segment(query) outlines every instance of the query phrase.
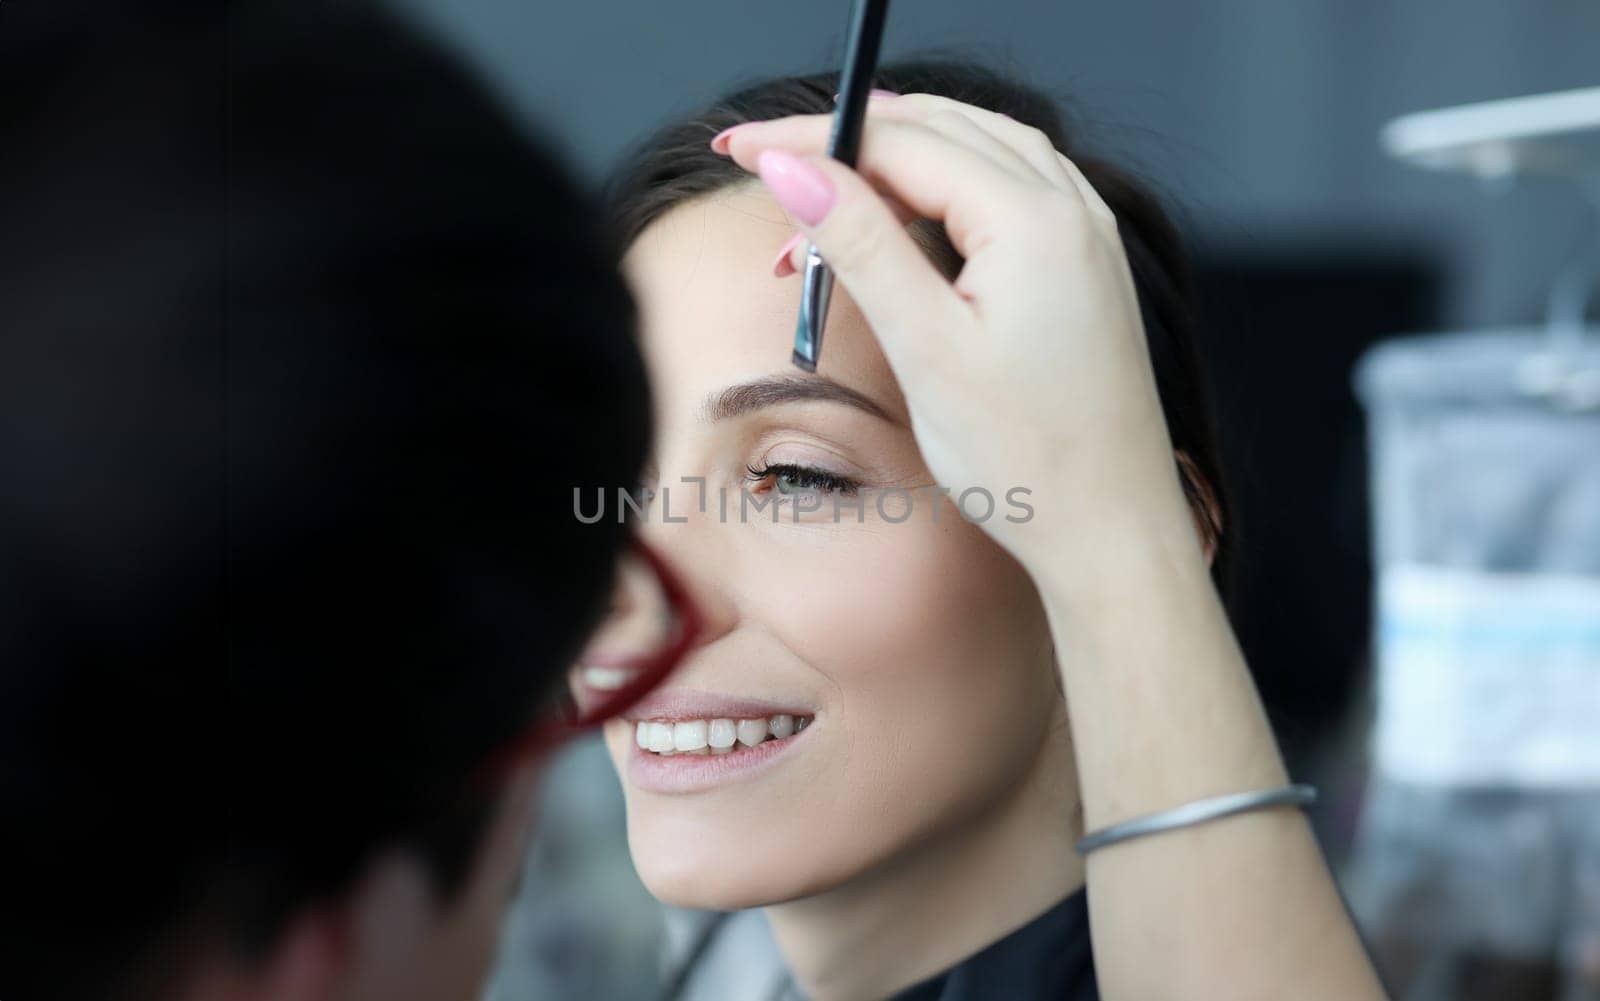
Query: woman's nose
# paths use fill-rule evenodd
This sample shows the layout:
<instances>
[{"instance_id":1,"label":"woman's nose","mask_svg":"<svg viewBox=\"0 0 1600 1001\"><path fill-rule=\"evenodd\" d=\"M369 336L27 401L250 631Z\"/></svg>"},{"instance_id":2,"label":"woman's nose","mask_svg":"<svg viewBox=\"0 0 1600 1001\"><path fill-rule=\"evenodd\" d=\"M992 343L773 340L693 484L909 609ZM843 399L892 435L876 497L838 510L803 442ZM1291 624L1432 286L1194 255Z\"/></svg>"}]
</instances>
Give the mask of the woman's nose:
<instances>
[{"instance_id":1,"label":"woman's nose","mask_svg":"<svg viewBox=\"0 0 1600 1001\"><path fill-rule=\"evenodd\" d=\"M738 603L728 585L733 576L729 571L725 534L717 531L717 510L715 498L710 498L703 513L692 490L672 489L664 498L658 493L638 531L645 541L671 565L701 617L701 627L695 646L704 646L733 630L739 621Z\"/></svg>"}]
</instances>

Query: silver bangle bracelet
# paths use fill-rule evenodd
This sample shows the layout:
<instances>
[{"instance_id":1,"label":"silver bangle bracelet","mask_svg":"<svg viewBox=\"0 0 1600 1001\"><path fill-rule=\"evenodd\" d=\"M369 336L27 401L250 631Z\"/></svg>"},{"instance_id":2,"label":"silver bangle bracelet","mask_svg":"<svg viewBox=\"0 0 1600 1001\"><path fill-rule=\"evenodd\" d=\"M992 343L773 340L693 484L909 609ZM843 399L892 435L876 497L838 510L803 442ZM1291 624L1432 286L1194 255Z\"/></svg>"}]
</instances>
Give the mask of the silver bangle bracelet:
<instances>
[{"instance_id":1,"label":"silver bangle bracelet","mask_svg":"<svg viewBox=\"0 0 1600 1001\"><path fill-rule=\"evenodd\" d=\"M1263 808L1288 805L1304 806L1314 802L1317 796L1316 788L1307 784L1293 784L1271 789L1227 795L1195 801L1166 810L1111 825L1086 835L1076 843L1076 851L1081 855L1113 843L1176 828L1184 827L1239 813Z\"/></svg>"}]
</instances>

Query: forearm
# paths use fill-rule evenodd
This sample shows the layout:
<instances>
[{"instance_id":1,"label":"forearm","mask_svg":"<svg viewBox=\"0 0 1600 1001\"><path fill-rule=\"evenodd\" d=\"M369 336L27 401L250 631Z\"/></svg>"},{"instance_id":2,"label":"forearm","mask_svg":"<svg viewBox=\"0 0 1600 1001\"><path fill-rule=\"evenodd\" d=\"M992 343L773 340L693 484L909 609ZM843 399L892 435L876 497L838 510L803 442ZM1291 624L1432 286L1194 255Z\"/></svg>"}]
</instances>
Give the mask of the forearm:
<instances>
[{"instance_id":1,"label":"forearm","mask_svg":"<svg viewBox=\"0 0 1600 1001\"><path fill-rule=\"evenodd\" d=\"M1279 786L1288 780L1265 714L1196 542L1171 528L1171 517L1137 525L1138 513L1124 509L1115 516L1128 522L1097 533L1099 550L1076 551L1070 565L1038 566L1036 573L1054 633L1078 759L1085 825L1088 830L1210 796ZM1103 994L1109 999L1244 998L1360 999L1383 995L1302 812L1288 807L1251 812L1106 846L1089 855L1087 872L1095 954Z\"/></svg>"}]
</instances>

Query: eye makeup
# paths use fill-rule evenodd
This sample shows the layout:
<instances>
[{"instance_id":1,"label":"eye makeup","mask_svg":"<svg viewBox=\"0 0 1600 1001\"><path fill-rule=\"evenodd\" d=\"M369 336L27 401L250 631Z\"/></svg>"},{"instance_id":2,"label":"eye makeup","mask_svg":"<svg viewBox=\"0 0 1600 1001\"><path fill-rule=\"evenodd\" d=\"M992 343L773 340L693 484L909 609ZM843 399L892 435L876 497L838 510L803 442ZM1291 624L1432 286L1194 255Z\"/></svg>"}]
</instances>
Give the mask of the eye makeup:
<instances>
[{"instance_id":1,"label":"eye makeup","mask_svg":"<svg viewBox=\"0 0 1600 1001\"><path fill-rule=\"evenodd\" d=\"M745 488L759 492L771 488L792 492L854 493L860 489L890 485L918 472L913 443L909 448L897 433L886 433L877 421L835 408L816 408L815 416L791 413L751 428L743 442L740 456Z\"/></svg>"},{"instance_id":2,"label":"eye makeup","mask_svg":"<svg viewBox=\"0 0 1600 1001\"><path fill-rule=\"evenodd\" d=\"M877 434L875 428L860 436L850 448L786 424L747 453L758 458L743 463L742 488L763 501L777 502L787 512L776 521L782 525L819 524L852 526L877 522L881 511L880 502L891 491L908 499L916 489L933 485L913 446L901 442L897 434ZM887 514L880 515L892 521L898 520Z\"/></svg>"},{"instance_id":3,"label":"eye makeup","mask_svg":"<svg viewBox=\"0 0 1600 1001\"><path fill-rule=\"evenodd\" d=\"M789 494L812 491L853 496L857 494L861 485L857 480L837 475L815 467L784 463L764 464L760 469L746 464L747 482L759 485L771 479L771 488L781 494Z\"/></svg>"},{"instance_id":4,"label":"eye makeup","mask_svg":"<svg viewBox=\"0 0 1600 1001\"><path fill-rule=\"evenodd\" d=\"M877 408L861 407L832 395L790 395L791 388L802 382L791 377L770 382L783 392L781 398L747 398L747 394L767 383L743 383L706 398L714 402L697 413L690 451L672 464L712 494L715 510L740 510L738 496L742 491L764 506L769 499L787 508L792 498L799 508L781 518L782 523L814 522L833 509L828 497L852 503L866 494L868 515L875 511L869 496L880 489L912 489L932 483L908 427L885 417Z\"/></svg>"}]
</instances>

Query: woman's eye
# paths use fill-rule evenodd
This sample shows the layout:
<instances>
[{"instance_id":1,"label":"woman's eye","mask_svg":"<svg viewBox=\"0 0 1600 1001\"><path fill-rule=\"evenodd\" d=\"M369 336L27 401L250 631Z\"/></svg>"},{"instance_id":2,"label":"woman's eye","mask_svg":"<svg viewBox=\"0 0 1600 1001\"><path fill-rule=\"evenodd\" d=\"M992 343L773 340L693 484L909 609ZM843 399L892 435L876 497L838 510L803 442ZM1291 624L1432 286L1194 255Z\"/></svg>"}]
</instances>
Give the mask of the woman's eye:
<instances>
[{"instance_id":1,"label":"woman's eye","mask_svg":"<svg viewBox=\"0 0 1600 1001\"><path fill-rule=\"evenodd\" d=\"M780 494L789 495L812 491L829 493L854 494L859 486L855 481L819 469L789 464L777 464L756 468L747 466L747 471L753 481L760 483L771 479L773 488Z\"/></svg>"}]
</instances>

